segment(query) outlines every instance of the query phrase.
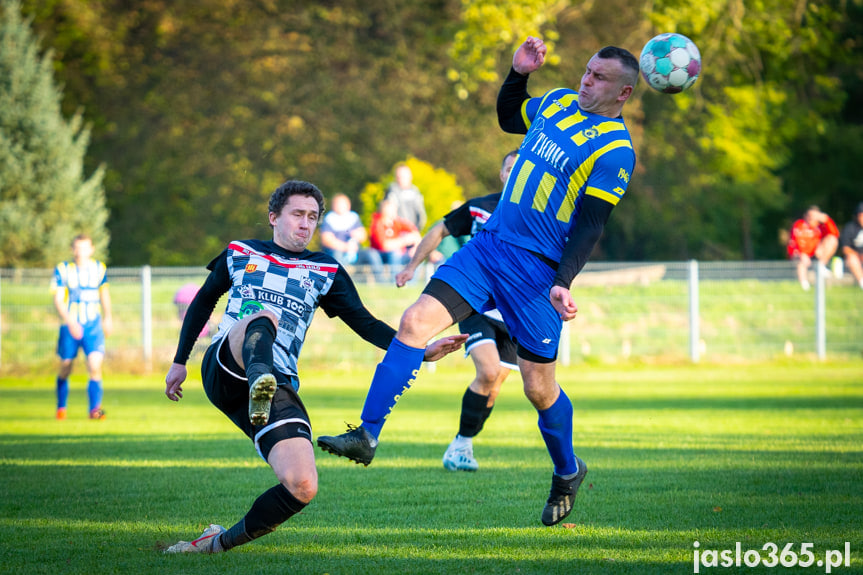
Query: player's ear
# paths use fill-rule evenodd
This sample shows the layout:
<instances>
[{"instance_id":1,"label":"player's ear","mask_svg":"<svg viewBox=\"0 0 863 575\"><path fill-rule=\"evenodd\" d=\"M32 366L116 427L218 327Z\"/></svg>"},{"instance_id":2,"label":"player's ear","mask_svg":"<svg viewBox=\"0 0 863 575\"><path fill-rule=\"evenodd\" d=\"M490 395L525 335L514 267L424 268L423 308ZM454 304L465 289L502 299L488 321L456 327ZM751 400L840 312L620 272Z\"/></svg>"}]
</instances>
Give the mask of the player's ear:
<instances>
[{"instance_id":1,"label":"player's ear","mask_svg":"<svg viewBox=\"0 0 863 575\"><path fill-rule=\"evenodd\" d=\"M634 88L632 85L624 85L621 89L619 97L618 96L618 101L624 102L632 95Z\"/></svg>"}]
</instances>

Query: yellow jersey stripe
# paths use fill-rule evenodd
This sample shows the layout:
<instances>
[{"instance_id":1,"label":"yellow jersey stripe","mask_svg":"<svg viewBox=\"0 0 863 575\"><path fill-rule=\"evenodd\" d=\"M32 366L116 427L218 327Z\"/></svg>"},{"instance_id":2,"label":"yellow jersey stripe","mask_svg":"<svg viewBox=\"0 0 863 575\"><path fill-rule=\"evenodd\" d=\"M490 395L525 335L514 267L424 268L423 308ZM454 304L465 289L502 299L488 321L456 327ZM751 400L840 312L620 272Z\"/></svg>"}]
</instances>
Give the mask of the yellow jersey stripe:
<instances>
[{"instance_id":1,"label":"yellow jersey stripe","mask_svg":"<svg viewBox=\"0 0 863 575\"><path fill-rule=\"evenodd\" d=\"M576 170L571 177L567 190L567 194L558 211L556 216L559 221L568 222L571 218L574 208L576 199L579 192L585 184L592 171L597 159L606 153L622 147L631 148L631 142L624 140L616 140L597 150L586 159Z\"/></svg>"},{"instance_id":2,"label":"yellow jersey stripe","mask_svg":"<svg viewBox=\"0 0 863 575\"><path fill-rule=\"evenodd\" d=\"M622 196L597 188L592 187L588 186L585 191L585 194L589 196L593 196L604 200L613 205L617 205Z\"/></svg>"},{"instance_id":3,"label":"yellow jersey stripe","mask_svg":"<svg viewBox=\"0 0 863 575\"><path fill-rule=\"evenodd\" d=\"M515 181L510 199L511 202L518 204L524 191L527 181L535 166L533 162L526 160L518 173Z\"/></svg>"}]
</instances>

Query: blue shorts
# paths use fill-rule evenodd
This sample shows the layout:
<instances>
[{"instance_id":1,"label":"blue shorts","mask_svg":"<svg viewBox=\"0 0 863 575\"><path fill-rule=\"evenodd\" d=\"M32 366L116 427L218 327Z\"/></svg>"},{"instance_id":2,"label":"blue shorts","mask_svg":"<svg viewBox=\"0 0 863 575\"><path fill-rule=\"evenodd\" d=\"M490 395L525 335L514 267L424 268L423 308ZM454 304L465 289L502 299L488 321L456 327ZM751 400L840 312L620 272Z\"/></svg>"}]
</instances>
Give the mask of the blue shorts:
<instances>
[{"instance_id":1,"label":"blue shorts","mask_svg":"<svg viewBox=\"0 0 863 575\"><path fill-rule=\"evenodd\" d=\"M105 338L101 323L101 320L96 320L83 325L83 335L81 339L74 339L69 330L68 326L64 325L60 327L57 352L61 360L70 360L76 357L79 349L83 349L85 356L89 356L93 352L98 352L104 355L105 351Z\"/></svg>"},{"instance_id":2,"label":"blue shorts","mask_svg":"<svg viewBox=\"0 0 863 575\"><path fill-rule=\"evenodd\" d=\"M549 292L557 272L531 252L502 241L494 233L482 231L438 268L433 277L446 283L462 296L473 309L480 313L497 307L512 337L521 347L538 356L552 360L556 358L562 325L559 314L550 303Z\"/></svg>"}]
</instances>

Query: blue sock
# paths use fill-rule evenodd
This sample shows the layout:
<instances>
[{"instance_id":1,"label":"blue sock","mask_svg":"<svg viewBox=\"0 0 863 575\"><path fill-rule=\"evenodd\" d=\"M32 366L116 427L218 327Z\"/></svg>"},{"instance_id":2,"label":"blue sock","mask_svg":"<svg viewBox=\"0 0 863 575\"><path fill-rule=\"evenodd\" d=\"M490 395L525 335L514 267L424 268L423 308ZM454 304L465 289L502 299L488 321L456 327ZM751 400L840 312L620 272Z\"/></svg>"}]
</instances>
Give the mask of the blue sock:
<instances>
[{"instance_id":1,"label":"blue sock","mask_svg":"<svg viewBox=\"0 0 863 575\"><path fill-rule=\"evenodd\" d=\"M386 418L401 396L413 383L423 360L425 349L409 347L398 340L394 338L391 343L382 361L377 367L365 401L361 416L362 420L362 427L375 437L379 437Z\"/></svg>"},{"instance_id":2,"label":"blue sock","mask_svg":"<svg viewBox=\"0 0 863 575\"><path fill-rule=\"evenodd\" d=\"M572 430L573 408L570 400L561 387L559 397L552 406L545 410L538 410L539 418L538 425L554 465L556 475L565 476L578 472L578 468L572 444Z\"/></svg>"},{"instance_id":3,"label":"blue sock","mask_svg":"<svg viewBox=\"0 0 863 575\"><path fill-rule=\"evenodd\" d=\"M96 408L101 406L103 393L101 381L89 380L88 385L88 390L89 407L91 411Z\"/></svg>"},{"instance_id":4,"label":"blue sock","mask_svg":"<svg viewBox=\"0 0 863 575\"><path fill-rule=\"evenodd\" d=\"M64 408L67 406L67 401L69 392L69 388L68 379L63 379L57 376L56 382L57 409Z\"/></svg>"}]
</instances>

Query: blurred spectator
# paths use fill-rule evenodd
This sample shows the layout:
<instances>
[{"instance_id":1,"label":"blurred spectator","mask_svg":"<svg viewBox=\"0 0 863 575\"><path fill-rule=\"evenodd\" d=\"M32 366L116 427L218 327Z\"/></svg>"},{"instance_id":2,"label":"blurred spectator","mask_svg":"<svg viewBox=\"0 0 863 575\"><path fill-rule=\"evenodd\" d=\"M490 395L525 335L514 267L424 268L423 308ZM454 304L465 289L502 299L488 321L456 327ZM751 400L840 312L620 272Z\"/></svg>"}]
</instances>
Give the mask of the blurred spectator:
<instances>
[{"instance_id":1,"label":"blurred spectator","mask_svg":"<svg viewBox=\"0 0 863 575\"><path fill-rule=\"evenodd\" d=\"M173 302L177 308L178 316L181 322L183 321L190 305L199 290L199 286L194 283L187 283L178 289L174 296ZM200 338L207 337L210 333L209 321L204 326L198 336Z\"/></svg>"},{"instance_id":2,"label":"blurred spectator","mask_svg":"<svg viewBox=\"0 0 863 575\"><path fill-rule=\"evenodd\" d=\"M863 288L863 201L857 205L855 218L847 223L842 230L840 238L841 251L844 258L846 268L850 271L860 287Z\"/></svg>"},{"instance_id":3,"label":"blurred spectator","mask_svg":"<svg viewBox=\"0 0 863 575\"><path fill-rule=\"evenodd\" d=\"M399 268L409 261L414 249L421 239L421 235L413 224L397 215L396 206L388 200L383 200L379 205L379 210L373 214L370 229L370 241L372 248L378 251L384 263Z\"/></svg>"},{"instance_id":4,"label":"blurred spectator","mask_svg":"<svg viewBox=\"0 0 863 575\"><path fill-rule=\"evenodd\" d=\"M362 248L361 244L366 241L368 235L357 213L351 209L351 202L346 194L337 194L332 198L330 211L325 214L320 226L320 235L322 251L336 259L342 266L353 265L369 265L377 281L382 281L383 267L381 257L377 251Z\"/></svg>"},{"instance_id":5,"label":"blurred spectator","mask_svg":"<svg viewBox=\"0 0 863 575\"><path fill-rule=\"evenodd\" d=\"M789 258L797 261L797 277L804 290L808 290L810 286L807 276L808 270L812 263L813 258L826 269L828 263L835 253L838 247L839 231L834 221L825 213L813 205L808 208L803 218L796 221L792 227L787 248Z\"/></svg>"},{"instance_id":6,"label":"blurred spectator","mask_svg":"<svg viewBox=\"0 0 863 575\"><path fill-rule=\"evenodd\" d=\"M413 176L410 168L407 164L401 163L395 167L395 180L388 187L384 199L394 204L398 217L410 222L419 230L423 229L427 221L427 217L424 205L424 198L421 192L413 183Z\"/></svg>"}]
</instances>

